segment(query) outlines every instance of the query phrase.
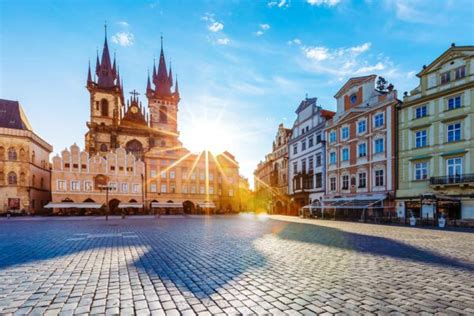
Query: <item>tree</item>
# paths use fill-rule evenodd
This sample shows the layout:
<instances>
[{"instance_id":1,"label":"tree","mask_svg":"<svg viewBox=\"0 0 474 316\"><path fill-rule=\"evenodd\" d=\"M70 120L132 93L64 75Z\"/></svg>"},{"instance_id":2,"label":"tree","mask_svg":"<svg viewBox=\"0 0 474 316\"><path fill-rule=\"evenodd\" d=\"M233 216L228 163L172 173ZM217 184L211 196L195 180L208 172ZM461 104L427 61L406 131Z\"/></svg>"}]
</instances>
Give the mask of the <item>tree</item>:
<instances>
[{"instance_id":1,"label":"tree","mask_svg":"<svg viewBox=\"0 0 474 316\"><path fill-rule=\"evenodd\" d=\"M379 76L376 83L376 89L379 91L383 92L387 91L387 87L388 81L384 78L380 76Z\"/></svg>"}]
</instances>

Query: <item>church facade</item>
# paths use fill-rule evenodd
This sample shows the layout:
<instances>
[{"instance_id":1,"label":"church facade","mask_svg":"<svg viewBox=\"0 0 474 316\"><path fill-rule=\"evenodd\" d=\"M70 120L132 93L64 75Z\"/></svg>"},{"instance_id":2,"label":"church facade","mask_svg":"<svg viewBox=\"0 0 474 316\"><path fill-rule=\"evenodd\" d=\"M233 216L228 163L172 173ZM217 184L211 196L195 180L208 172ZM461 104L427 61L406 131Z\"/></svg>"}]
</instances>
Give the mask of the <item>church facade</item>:
<instances>
[{"instance_id":1,"label":"church facade","mask_svg":"<svg viewBox=\"0 0 474 316\"><path fill-rule=\"evenodd\" d=\"M147 107L138 98L139 93L134 90L129 98L125 98L124 89L115 57L111 59L106 35L100 61L97 55L94 77L89 64L86 88L90 95L90 118L87 124L88 130L85 135L85 150L91 156L98 155L104 157L111 151L123 148L145 163L144 187L145 208L164 209L169 214L182 209L190 214L204 209L210 212L232 212L240 210L239 187L239 165L234 156L227 152L216 154L206 151L199 153L192 153L184 147L179 139L178 118L180 95L177 78L174 81L171 67L167 68L162 42L158 68L154 64L152 74L148 76L145 95L147 100Z\"/></svg>"}]
</instances>

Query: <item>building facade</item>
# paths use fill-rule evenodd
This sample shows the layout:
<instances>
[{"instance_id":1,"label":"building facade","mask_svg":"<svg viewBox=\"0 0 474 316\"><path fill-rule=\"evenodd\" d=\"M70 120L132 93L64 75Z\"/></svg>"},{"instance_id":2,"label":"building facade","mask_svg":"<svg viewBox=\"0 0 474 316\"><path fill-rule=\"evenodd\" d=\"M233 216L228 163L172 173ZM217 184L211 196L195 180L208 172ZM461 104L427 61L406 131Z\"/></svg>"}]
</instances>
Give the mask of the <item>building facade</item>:
<instances>
[{"instance_id":1,"label":"building facade","mask_svg":"<svg viewBox=\"0 0 474 316\"><path fill-rule=\"evenodd\" d=\"M271 159L272 161L272 169L270 175L270 186L272 189L272 213L277 214L289 214L289 204L290 200L288 194L288 144L291 134L291 129L285 128L283 124L280 124L272 147Z\"/></svg>"},{"instance_id":2,"label":"building facade","mask_svg":"<svg viewBox=\"0 0 474 316\"><path fill-rule=\"evenodd\" d=\"M474 219L474 213L474 46L458 46L452 46L417 74L420 81L419 86L405 96L399 111L398 135L399 141L398 147L399 157L398 169L399 179L397 194L397 209L400 217L413 215L418 218L436 218L442 213L450 219Z\"/></svg>"},{"instance_id":3,"label":"building facade","mask_svg":"<svg viewBox=\"0 0 474 316\"><path fill-rule=\"evenodd\" d=\"M362 216L390 216L393 209L396 185L396 109L399 103L396 92L391 85L386 89L379 90L375 89L376 74L362 77L351 78L335 95L337 102L337 111L332 120L328 121L325 130L327 141L326 151L327 191L323 204L328 207L333 206L335 211L346 217L358 219Z\"/></svg>"},{"instance_id":4,"label":"building facade","mask_svg":"<svg viewBox=\"0 0 474 316\"><path fill-rule=\"evenodd\" d=\"M178 117L180 94L177 80L173 79L171 67L168 72L162 43L158 68L154 64L152 74L148 76L146 90L147 106L143 106L136 91L131 92L131 96L125 104L124 90L115 58L111 60L106 36L101 58L97 56L94 79L89 66L87 81L87 86L90 96L90 119L87 124L88 130L85 136L86 150L91 156L97 154L105 157L111 151L122 147L137 158L145 162L145 207L150 208L166 208L168 212L183 211L192 213L205 209L211 212L234 212L240 210L239 186L239 165L234 156L228 152L217 154L206 151L197 154L189 152L179 140Z\"/></svg>"},{"instance_id":5,"label":"building facade","mask_svg":"<svg viewBox=\"0 0 474 316\"><path fill-rule=\"evenodd\" d=\"M43 208L50 200L50 171L49 156L53 149L52 146L38 136L33 130L18 101L13 101L0 99L0 213L4 213L9 212L13 213L20 212L32 214L38 214L42 212Z\"/></svg>"},{"instance_id":6,"label":"building facade","mask_svg":"<svg viewBox=\"0 0 474 316\"><path fill-rule=\"evenodd\" d=\"M290 196L290 213L294 215L298 214L298 210L302 207L317 201L321 201L326 191L326 167L325 163L326 157L326 153L325 148L326 144L324 131L325 123L334 116L334 112L322 109L317 103L317 98L307 98L301 102L296 111L297 117L292 128L291 136L288 142L288 154L289 158L288 165L288 192Z\"/></svg>"},{"instance_id":7,"label":"building facade","mask_svg":"<svg viewBox=\"0 0 474 316\"><path fill-rule=\"evenodd\" d=\"M254 172L255 209L256 212L265 212L272 213L272 203L273 189L271 186L271 178L273 167L273 162L271 154L267 154L264 161L260 161L256 168Z\"/></svg>"},{"instance_id":8,"label":"building facade","mask_svg":"<svg viewBox=\"0 0 474 316\"><path fill-rule=\"evenodd\" d=\"M142 212L144 197L143 187L145 166L143 162L136 159L134 155L121 148L109 152L104 156L98 154L92 155L85 151L81 151L78 145L74 144L68 149L63 150L60 155L56 155L52 160L52 169L51 180L52 202L48 207L53 209L54 214L73 214L77 215L94 214L104 214L107 203L110 214L121 214L124 209L129 213ZM107 192L103 186L109 186Z\"/></svg>"}]
</instances>

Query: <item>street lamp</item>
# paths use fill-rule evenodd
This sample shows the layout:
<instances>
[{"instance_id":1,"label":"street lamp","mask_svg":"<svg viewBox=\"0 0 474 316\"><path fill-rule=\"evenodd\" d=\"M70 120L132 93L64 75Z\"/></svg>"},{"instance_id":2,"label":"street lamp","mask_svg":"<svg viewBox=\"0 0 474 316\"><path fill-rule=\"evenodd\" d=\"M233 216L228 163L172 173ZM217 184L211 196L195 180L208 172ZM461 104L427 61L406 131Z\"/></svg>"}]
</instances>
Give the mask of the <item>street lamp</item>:
<instances>
[{"instance_id":1,"label":"street lamp","mask_svg":"<svg viewBox=\"0 0 474 316\"><path fill-rule=\"evenodd\" d=\"M106 192L106 221L108 221L109 208L108 193L110 191L114 190L115 188L114 186L106 185L98 185L98 187L102 193L102 190L105 190Z\"/></svg>"}]
</instances>

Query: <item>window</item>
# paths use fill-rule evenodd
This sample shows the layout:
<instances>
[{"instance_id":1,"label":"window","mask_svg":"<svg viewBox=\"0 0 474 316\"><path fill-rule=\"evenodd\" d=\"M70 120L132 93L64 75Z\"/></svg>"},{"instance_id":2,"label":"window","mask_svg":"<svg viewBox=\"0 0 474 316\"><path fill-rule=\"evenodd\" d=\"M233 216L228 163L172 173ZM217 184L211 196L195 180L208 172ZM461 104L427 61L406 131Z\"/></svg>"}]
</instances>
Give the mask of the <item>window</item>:
<instances>
[{"instance_id":1,"label":"window","mask_svg":"<svg viewBox=\"0 0 474 316\"><path fill-rule=\"evenodd\" d=\"M352 94L350 97L350 102L352 105L356 104L357 100L357 96L356 94Z\"/></svg>"},{"instance_id":2,"label":"window","mask_svg":"<svg viewBox=\"0 0 474 316\"><path fill-rule=\"evenodd\" d=\"M366 143L362 143L358 145L358 157L366 157L367 153Z\"/></svg>"},{"instance_id":3,"label":"window","mask_svg":"<svg viewBox=\"0 0 474 316\"><path fill-rule=\"evenodd\" d=\"M427 162L421 162L419 163L415 163L415 179L418 180L423 180L427 179L428 175L427 168Z\"/></svg>"},{"instance_id":4,"label":"window","mask_svg":"<svg viewBox=\"0 0 474 316\"><path fill-rule=\"evenodd\" d=\"M194 180L196 179L196 173L194 170L191 175L191 179Z\"/></svg>"},{"instance_id":5,"label":"window","mask_svg":"<svg viewBox=\"0 0 474 316\"><path fill-rule=\"evenodd\" d=\"M110 191L117 191L117 183L109 183Z\"/></svg>"},{"instance_id":6,"label":"window","mask_svg":"<svg viewBox=\"0 0 474 316\"><path fill-rule=\"evenodd\" d=\"M336 142L336 132L332 131L331 133L330 131L330 143L332 143Z\"/></svg>"},{"instance_id":7,"label":"window","mask_svg":"<svg viewBox=\"0 0 474 316\"><path fill-rule=\"evenodd\" d=\"M174 183L171 183L170 185L170 189L171 193L176 193L176 188Z\"/></svg>"},{"instance_id":8,"label":"window","mask_svg":"<svg viewBox=\"0 0 474 316\"><path fill-rule=\"evenodd\" d=\"M330 162L331 166L332 164L336 164L336 154L335 152L331 152L330 155Z\"/></svg>"},{"instance_id":9,"label":"window","mask_svg":"<svg viewBox=\"0 0 474 316\"><path fill-rule=\"evenodd\" d=\"M446 163L447 167L447 175L450 177L458 176L462 175L462 158L460 157L455 157L457 158L453 158L447 159Z\"/></svg>"},{"instance_id":10,"label":"window","mask_svg":"<svg viewBox=\"0 0 474 316\"><path fill-rule=\"evenodd\" d=\"M331 177L330 180L330 189L331 191L335 191L336 189L336 179L335 177Z\"/></svg>"},{"instance_id":11,"label":"window","mask_svg":"<svg viewBox=\"0 0 474 316\"><path fill-rule=\"evenodd\" d=\"M170 171L170 179L175 179L175 171Z\"/></svg>"},{"instance_id":12,"label":"window","mask_svg":"<svg viewBox=\"0 0 474 316\"><path fill-rule=\"evenodd\" d=\"M343 127L341 133L341 138L344 140L349 138L349 127Z\"/></svg>"},{"instance_id":13,"label":"window","mask_svg":"<svg viewBox=\"0 0 474 316\"><path fill-rule=\"evenodd\" d=\"M311 156L308 160L308 168L310 172L312 172L314 168L314 160Z\"/></svg>"},{"instance_id":14,"label":"window","mask_svg":"<svg viewBox=\"0 0 474 316\"><path fill-rule=\"evenodd\" d=\"M451 110L456 109L461 107L461 96L454 96L456 97L449 98L448 101L448 110Z\"/></svg>"},{"instance_id":15,"label":"window","mask_svg":"<svg viewBox=\"0 0 474 316\"><path fill-rule=\"evenodd\" d=\"M316 156L316 167L320 167L322 163L322 158L321 153L317 153Z\"/></svg>"},{"instance_id":16,"label":"window","mask_svg":"<svg viewBox=\"0 0 474 316\"><path fill-rule=\"evenodd\" d=\"M156 174L156 170L152 169L150 172L150 176L151 178L155 178L157 173Z\"/></svg>"},{"instance_id":17,"label":"window","mask_svg":"<svg viewBox=\"0 0 474 316\"><path fill-rule=\"evenodd\" d=\"M342 161L348 161L349 159L349 150L348 148L344 148L343 150L342 148Z\"/></svg>"},{"instance_id":18,"label":"window","mask_svg":"<svg viewBox=\"0 0 474 316\"><path fill-rule=\"evenodd\" d=\"M167 185L165 184L161 184L161 193L166 193L167 191Z\"/></svg>"},{"instance_id":19,"label":"window","mask_svg":"<svg viewBox=\"0 0 474 316\"><path fill-rule=\"evenodd\" d=\"M182 188L182 193L187 193L187 186L183 185Z\"/></svg>"},{"instance_id":20,"label":"window","mask_svg":"<svg viewBox=\"0 0 474 316\"><path fill-rule=\"evenodd\" d=\"M448 132L448 142L452 142L461 140L461 123L457 123L449 125L448 126L447 128Z\"/></svg>"},{"instance_id":21,"label":"window","mask_svg":"<svg viewBox=\"0 0 474 316\"><path fill-rule=\"evenodd\" d=\"M417 131L415 134L415 142L416 148L419 148L427 146L427 131L425 130L421 130L423 131Z\"/></svg>"},{"instance_id":22,"label":"window","mask_svg":"<svg viewBox=\"0 0 474 316\"><path fill-rule=\"evenodd\" d=\"M415 118L418 119L427 116L427 106L425 105L423 106L421 106L415 109Z\"/></svg>"},{"instance_id":23,"label":"window","mask_svg":"<svg viewBox=\"0 0 474 316\"><path fill-rule=\"evenodd\" d=\"M455 70L455 79L458 80L456 79L461 79L465 77L465 66L461 66L463 67L460 67L456 69Z\"/></svg>"},{"instance_id":24,"label":"window","mask_svg":"<svg viewBox=\"0 0 474 316\"><path fill-rule=\"evenodd\" d=\"M294 162L293 165L293 173L295 174L299 173L298 172L297 162Z\"/></svg>"},{"instance_id":25,"label":"window","mask_svg":"<svg viewBox=\"0 0 474 316\"><path fill-rule=\"evenodd\" d=\"M294 144L293 147L293 154L297 154L297 144Z\"/></svg>"},{"instance_id":26,"label":"window","mask_svg":"<svg viewBox=\"0 0 474 316\"><path fill-rule=\"evenodd\" d=\"M128 193L129 188L128 187L128 183L122 183L121 186L121 192L126 193Z\"/></svg>"},{"instance_id":27,"label":"window","mask_svg":"<svg viewBox=\"0 0 474 316\"><path fill-rule=\"evenodd\" d=\"M311 136L308 140L308 146L309 148L313 147L314 143L314 138L312 137Z\"/></svg>"},{"instance_id":28,"label":"window","mask_svg":"<svg viewBox=\"0 0 474 316\"><path fill-rule=\"evenodd\" d=\"M101 112L101 116L109 116L109 110L108 101L106 99L102 99L101 102L100 110Z\"/></svg>"},{"instance_id":29,"label":"window","mask_svg":"<svg viewBox=\"0 0 474 316\"><path fill-rule=\"evenodd\" d=\"M84 181L84 191L88 191L89 192L93 190L92 182L90 181Z\"/></svg>"},{"instance_id":30,"label":"window","mask_svg":"<svg viewBox=\"0 0 474 316\"><path fill-rule=\"evenodd\" d=\"M211 172L209 172L208 178L209 176L209 181L213 181L214 179L214 174Z\"/></svg>"},{"instance_id":31,"label":"window","mask_svg":"<svg viewBox=\"0 0 474 316\"><path fill-rule=\"evenodd\" d=\"M205 194L205 187L201 186L200 187L200 194Z\"/></svg>"},{"instance_id":32,"label":"window","mask_svg":"<svg viewBox=\"0 0 474 316\"><path fill-rule=\"evenodd\" d=\"M317 173L315 176L316 184L316 188L321 188L322 186L322 173Z\"/></svg>"},{"instance_id":33,"label":"window","mask_svg":"<svg viewBox=\"0 0 474 316\"><path fill-rule=\"evenodd\" d=\"M199 173L199 176L200 180L203 180L201 181L205 180L205 173L202 169Z\"/></svg>"},{"instance_id":34,"label":"window","mask_svg":"<svg viewBox=\"0 0 474 316\"><path fill-rule=\"evenodd\" d=\"M157 185L153 183L153 184L150 185L150 191L155 193L156 191L157 193Z\"/></svg>"},{"instance_id":35,"label":"window","mask_svg":"<svg viewBox=\"0 0 474 316\"><path fill-rule=\"evenodd\" d=\"M302 151L306 150L306 140L302 140L301 145L301 147Z\"/></svg>"},{"instance_id":36,"label":"window","mask_svg":"<svg viewBox=\"0 0 474 316\"><path fill-rule=\"evenodd\" d=\"M66 189L66 181L62 180L58 180L57 183L57 190L60 191L65 191Z\"/></svg>"},{"instance_id":37,"label":"window","mask_svg":"<svg viewBox=\"0 0 474 316\"><path fill-rule=\"evenodd\" d=\"M71 181L71 191L80 191L80 182L78 181Z\"/></svg>"},{"instance_id":38,"label":"window","mask_svg":"<svg viewBox=\"0 0 474 316\"><path fill-rule=\"evenodd\" d=\"M382 153L384 152L384 139L382 138L378 139L376 139L375 142L375 154Z\"/></svg>"},{"instance_id":39,"label":"window","mask_svg":"<svg viewBox=\"0 0 474 316\"><path fill-rule=\"evenodd\" d=\"M375 186L383 186L384 184L384 171L382 170L376 170L375 173Z\"/></svg>"},{"instance_id":40,"label":"window","mask_svg":"<svg viewBox=\"0 0 474 316\"><path fill-rule=\"evenodd\" d=\"M215 187L211 186L209 188L209 194L214 194L214 188Z\"/></svg>"},{"instance_id":41,"label":"window","mask_svg":"<svg viewBox=\"0 0 474 316\"><path fill-rule=\"evenodd\" d=\"M134 193L138 193L139 191L139 184L133 184L132 187L132 192ZM156 191L156 184L155 186L155 193Z\"/></svg>"},{"instance_id":42,"label":"window","mask_svg":"<svg viewBox=\"0 0 474 316\"><path fill-rule=\"evenodd\" d=\"M449 82L450 82L451 78L450 77L450 72L448 71L449 72L442 73L441 76L441 84L445 84Z\"/></svg>"},{"instance_id":43,"label":"window","mask_svg":"<svg viewBox=\"0 0 474 316\"><path fill-rule=\"evenodd\" d=\"M321 143L322 137L322 135L321 134L317 134L316 137L316 142L317 144Z\"/></svg>"},{"instance_id":44,"label":"window","mask_svg":"<svg viewBox=\"0 0 474 316\"><path fill-rule=\"evenodd\" d=\"M302 168L302 173L306 173L306 161L304 158L301 162Z\"/></svg>"},{"instance_id":45,"label":"window","mask_svg":"<svg viewBox=\"0 0 474 316\"><path fill-rule=\"evenodd\" d=\"M349 188L349 175L343 175L342 178L342 190L348 190Z\"/></svg>"},{"instance_id":46,"label":"window","mask_svg":"<svg viewBox=\"0 0 474 316\"><path fill-rule=\"evenodd\" d=\"M183 179L187 179L188 177L188 170L185 168L183 168L181 172L182 178Z\"/></svg>"},{"instance_id":47,"label":"window","mask_svg":"<svg viewBox=\"0 0 474 316\"><path fill-rule=\"evenodd\" d=\"M191 193L194 194L196 193L196 187L195 186L191 186Z\"/></svg>"},{"instance_id":48,"label":"window","mask_svg":"<svg viewBox=\"0 0 474 316\"><path fill-rule=\"evenodd\" d=\"M374 123L375 128L378 128L384 125L384 114L382 113L380 113L376 115L375 114Z\"/></svg>"},{"instance_id":49,"label":"window","mask_svg":"<svg viewBox=\"0 0 474 316\"><path fill-rule=\"evenodd\" d=\"M108 150L108 148L106 144L101 144L100 147L100 151L103 152L107 152Z\"/></svg>"},{"instance_id":50,"label":"window","mask_svg":"<svg viewBox=\"0 0 474 316\"><path fill-rule=\"evenodd\" d=\"M230 197L234 196L234 192L233 189L229 189L228 194L229 192L229 196L232 196Z\"/></svg>"},{"instance_id":51,"label":"window","mask_svg":"<svg viewBox=\"0 0 474 316\"><path fill-rule=\"evenodd\" d=\"M359 181L358 187L361 188L365 188L366 186L366 173L364 172L362 172L358 174L358 183Z\"/></svg>"},{"instance_id":52,"label":"window","mask_svg":"<svg viewBox=\"0 0 474 316\"><path fill-rule=\"evenodd\" d=\"M15 172L10 172L8 175L8 184L11 185L16 185L17 183L17 176Z\"/></svg>"},{"instance_id":53,"label":"window","mask_svg":"<svg viewBox=\"0 0 474 316\"><path fill-rule=\"evenodd\" d=\"M8 160L13 161L17 160L17 153L15 149L13 148L9 148L8 151Z\"/></svg>"},{"instance_id":54,"label":"window","mask_svg":"<svg viewBox=\"0 0 474 316\"><path fill-rule=\"evenodd\" d=\"M366 121L364 120L362 120L358 122L358 133L360 134L365 132L366 130Z\"/></svg>"},{"instance_id":55,"label":"window","mask_svg":"<svg viewBox=\"0 0 474 316\"><path fill-rule=\"evenodd\" d=\"M167 176L166 171L162 171L160 174L162 179L166 179Z\"/></svg>"}]
</instances>

